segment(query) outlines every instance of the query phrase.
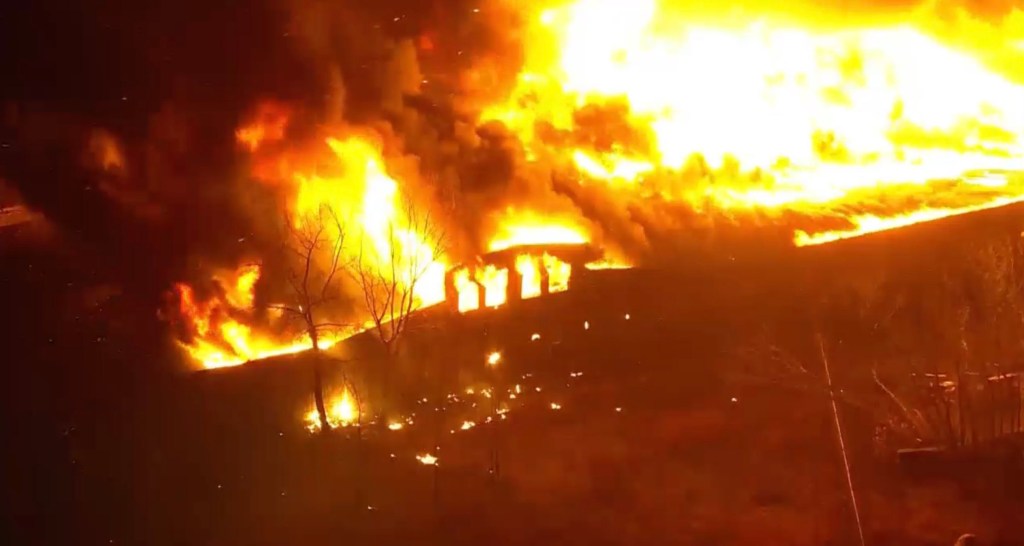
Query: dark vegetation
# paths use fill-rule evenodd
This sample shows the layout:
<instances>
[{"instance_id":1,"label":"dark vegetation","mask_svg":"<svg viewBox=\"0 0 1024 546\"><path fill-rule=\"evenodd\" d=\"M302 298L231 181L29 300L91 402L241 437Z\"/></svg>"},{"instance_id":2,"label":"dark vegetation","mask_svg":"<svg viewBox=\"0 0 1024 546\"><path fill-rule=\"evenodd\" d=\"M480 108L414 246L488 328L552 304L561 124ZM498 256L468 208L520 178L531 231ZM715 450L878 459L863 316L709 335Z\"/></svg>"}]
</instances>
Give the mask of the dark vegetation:
<instances>
[{"instance_id":1,"label":"dark vegetation","mask_svg":"<svg viewBox=\"0 0 1024 546\"><path fill-rule=\"evenodd\" d=\"M869 544L951 544L967 530L994 544L1022 544L1020 458L1011 418L994 410L1012 400L1002 377L1020 370L1019 302L1020 221L1008 210L787 254L728 256L667 269L593 272L580 278L571 291L509 309L455 316L429 310L411 321L396 356L385 356L372 334L332 349L325 376L328 393L340 387L342 375L361 393L365 426L310 435L302 419L312 406L312 361L305 355L197 374L184 374L150 303L120 293L102 267L77 254L6 246L1 284L10 320L5 328L6 503L11 544L280 544L284 543L423 544L854 544L857 535L822 367L822 346L829 359L865 534ZM899 463L898 448L940 448L926 463ZM374 372L385 360L392 363L387 394ZM503 352L499 366L489 369L484 358L493 349ZM414 421L396 432L384 425L401 417ZM436 454L438 466L421 465L415 455ZM479 395L488 385L502 403Z\"/></svg>"}]
</instances>

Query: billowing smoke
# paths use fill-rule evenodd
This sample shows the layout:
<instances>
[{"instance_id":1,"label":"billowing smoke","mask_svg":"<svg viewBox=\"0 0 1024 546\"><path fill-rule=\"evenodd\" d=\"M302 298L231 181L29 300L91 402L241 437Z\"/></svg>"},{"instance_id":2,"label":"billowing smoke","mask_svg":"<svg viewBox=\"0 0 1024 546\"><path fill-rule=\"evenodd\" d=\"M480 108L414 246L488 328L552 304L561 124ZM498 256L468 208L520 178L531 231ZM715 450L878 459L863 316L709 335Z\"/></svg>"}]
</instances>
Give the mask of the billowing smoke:
<instances>
[{"instance_id":1,"label":"billowing smoke","mask_svg":"<svg viewBox=\"0 0 1024 546\"><path fill-rule=\"evenodd\" d=\"M120 266L125 280L154 295L176 281L203 281L214 271L266 256L274 244L282 188L255 180L259 158L235 135L238 128L263 115L268 103L288 112L288 122L274 138L287 147L319 142L332 130L372 135L381 145L389 174L442 216L453 239L450 260L466 260L483 251L503 214L529 213L548 218L566 218L585 229L596 243L636 262L707 252L792 244L792 225L814 224L822 229L844 228L851 214L921 207L913 194L901 193L856 210L764 212L723 208L703 197L725 188L772 189L763 170L731 158L713 166L700 156L686 157L672 170L652 169L643 188L585 178L568 155L545 154L549 149L574 149L629 158L649 156L656 148L649 123L625 102L605 99L567 113L569 129L545 118L530 127L532 136L481 111L514 97L534 36L529 32L536 2L462 0L354 2L323 0L256 0L244 6L225 0L124 5L99 0L60 12L29 4L5 20L4 59L0 71L19 80L4 90L2 177L16 185L28 204ZM787 4L788 17L818 26L854 22L924 20L921 26L979 57L996 70L1014 66L1024 53L998 41L1024 36L1020 2L989 0L857 0L852 2ZM830 134L817 132L806 147L839 165L852 153ZM672 18L707 20L705 2L665 0ZM917 132L908 124L904 137L944 145L945 134ZM763 1L738 3L730 13L779 11ZM959 129L999 142L998 127L983 124ZM854 56L836 61L856 73L864 60ZM689 73L684 75L698 84L707 74Z\"/></svg>"}]
</instances>

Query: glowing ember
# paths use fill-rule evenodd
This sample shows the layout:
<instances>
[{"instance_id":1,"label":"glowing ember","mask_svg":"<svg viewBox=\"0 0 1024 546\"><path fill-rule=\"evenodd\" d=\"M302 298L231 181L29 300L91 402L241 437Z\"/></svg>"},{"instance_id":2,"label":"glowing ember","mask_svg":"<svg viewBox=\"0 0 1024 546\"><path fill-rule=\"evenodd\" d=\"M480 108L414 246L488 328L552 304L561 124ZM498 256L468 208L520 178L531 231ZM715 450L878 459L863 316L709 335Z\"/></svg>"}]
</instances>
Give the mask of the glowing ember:
<instances>
[{"instance_id":1,"label":"glowing ember","mask_svg":"<svg viewBox=\"0 0 1024 546\"><path fill-rule=\"evenodd\" d=\"M492 366L496 366L501 360L502 356L500 352L495 351L488 354L486 361L488 365Z\"/></svg>"},{"instance_id":2,"label":"glowing ember","mask_svg":"<svg viewBox=\"0 0 1024 546\"><path fill-rule=\"evenodd\" d=\"M438 462L438 458L430 454L424 454L422 455L417 455L416 458L421 464L431 466L436 466Z\"/></svg>"},{"instance_id":3,"label":"glowing ember","mask_svg":"<svg viewBox=\"0 0 1024 546\"><path fill-rule=\"evenodd\" d=\"M460 429L464 431L468 430L476 426L476 423L475 423L471 421L464 421L461 426Z\"/></svg>"},{"instance_id":4,"label":"glowing ember","mask_svg":"<svg viewBox=\"0 0 1024 546\"><path fill-rule=\"evenodd\" d=\"M562 406L560 404L552 402L550 405L550 406L552 410L557 410L561 409Z\"/></svg>"},{"instance_id":5,"label":"glowing ember","mask_svg":"<svg viewBox=\"0 0 1024 546\"><path fill-rule=\"evenodd\" d=\"M535 333L531 335L531 341L536 341L541 339L541 337L539 333Z\"/></svg>"},{"instance_id":6,"label":"glowing ember","mask_svg":"<svg viewBox=\"0 0 1024 546\"><path fill-rule=\"evenodd\" d=\"M402 430L404 427L403 423L399 422L392 422L388 424L389 431L390 430L395 431Z\"/></svg>"}]
</instances>

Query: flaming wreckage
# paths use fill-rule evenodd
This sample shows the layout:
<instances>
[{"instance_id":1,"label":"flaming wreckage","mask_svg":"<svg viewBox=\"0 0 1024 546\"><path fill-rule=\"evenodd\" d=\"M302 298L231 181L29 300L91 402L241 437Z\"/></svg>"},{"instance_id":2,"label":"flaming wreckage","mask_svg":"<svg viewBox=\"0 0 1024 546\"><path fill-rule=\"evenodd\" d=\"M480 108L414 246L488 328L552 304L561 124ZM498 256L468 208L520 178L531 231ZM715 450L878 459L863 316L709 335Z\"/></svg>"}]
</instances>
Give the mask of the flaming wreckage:
<instances>
[{"instance_id":1,"label":"flaming wreckage","mask_svg":"<svg viewBox=\"0 0 1024 546\"><path fill-rule=\"evenodd\" d=\"M417 115L395 115L380 123L298 123L300 108L270 101L257 106L236 134L240 153L250 158L252 182L274 194L300 244L299 270L325 272L323 279L339 282L346 309L318 306L322 321L356 325L318 340L321 346L420 309L442 305L456 313L474 312L571 289L577 276L594 269L640 266L667 241L708 240L711 233L773 234L791 246L813 246L1024 202L1024 49L1024 26L1020 13L989 19L960 6L941 17L929 1L891 17L858 17L796 2L785 16L773 10L722 12L703 3L665 0L495 1L475 14L497 28L517 24L515 54L483 56L461 68L454 95L460 106L441 157L423 150ZM267 267L270 256L255 256L234 268L205 272L210 281L177 284L168 318L176 323L180 344L199 368L221 367L311 348L311 338L284 327L280 292L259 289L292 263ZM430 34L398 42L394 55L420 67L399 86L404 97L429 97L429 71L452 39ZM310 292L292 282L304 295L293 309L312 316ZM500 168L472 158L500 157ZM452 166L445 157L470 159Z\"/></svg>"}]
</instances>

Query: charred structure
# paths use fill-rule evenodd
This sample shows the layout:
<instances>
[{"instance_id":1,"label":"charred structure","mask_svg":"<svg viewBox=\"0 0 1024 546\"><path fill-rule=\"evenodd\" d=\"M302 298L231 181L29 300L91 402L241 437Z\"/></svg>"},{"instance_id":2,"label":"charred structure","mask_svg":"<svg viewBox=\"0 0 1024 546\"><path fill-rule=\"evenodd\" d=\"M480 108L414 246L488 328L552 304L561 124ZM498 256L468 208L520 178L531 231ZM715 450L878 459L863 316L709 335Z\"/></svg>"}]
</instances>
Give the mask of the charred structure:
<instances>
[{"instance_id":1,"label":"charred structure","mask_svg":"<svg viewBox=\"0 0 1024 546\"><path fill-rule=\"evenodd\" d=\"M461 312L503 304L516 305L525 298L545 296L553 292L571 289L581 276L586 274L586 266L600 259L604 255L588 244L535 244L513 247L481 255L472 265L460 265L447 271L445 278L445 305L451 310ZM503 276L504 283L489 283L481 277L480 271L491 271ZM553 281L551 263L568 265L568 277L562 272L557 272ZM488 291L503 291L503 294L489 294ZM487 304L493 301L502 302L497 304Z\"/></svg>"}]
</instances>

